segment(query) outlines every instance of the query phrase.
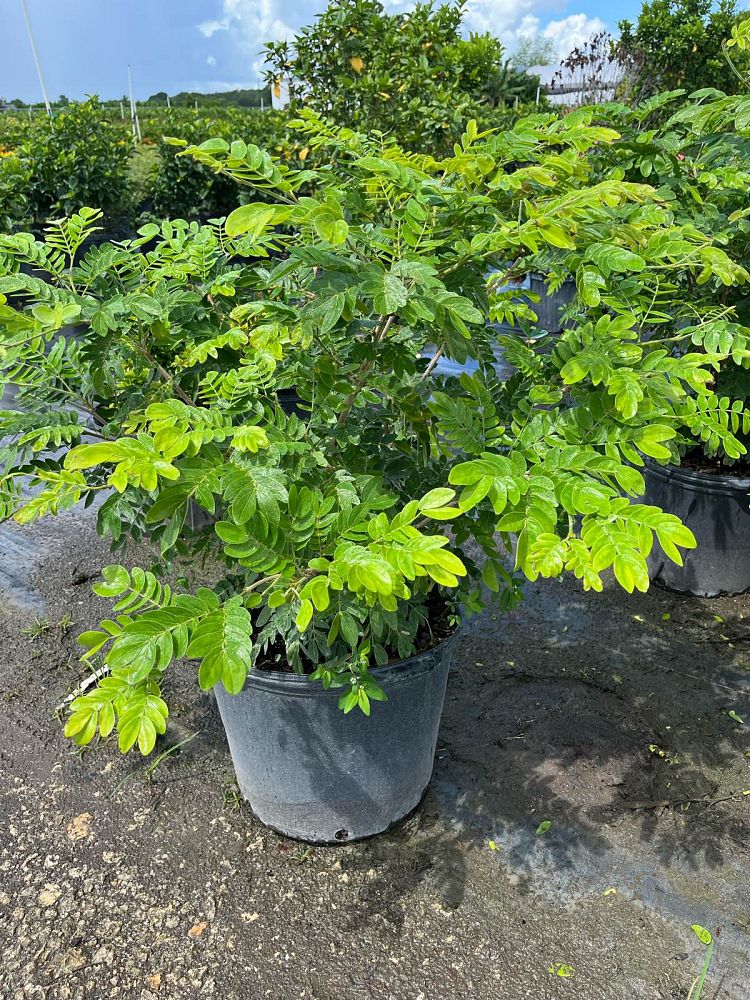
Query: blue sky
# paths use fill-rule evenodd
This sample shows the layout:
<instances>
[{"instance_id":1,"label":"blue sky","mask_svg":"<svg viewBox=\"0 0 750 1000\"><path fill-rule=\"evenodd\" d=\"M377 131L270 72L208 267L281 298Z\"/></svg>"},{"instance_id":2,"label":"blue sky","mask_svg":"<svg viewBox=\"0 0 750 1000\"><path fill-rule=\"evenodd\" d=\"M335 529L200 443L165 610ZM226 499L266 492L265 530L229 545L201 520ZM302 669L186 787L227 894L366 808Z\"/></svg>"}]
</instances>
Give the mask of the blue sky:
<instances>
[{"instance_id":1,"label":"blue sky","mask_svg":"<svg viewBox=\"0 0 750 1000\"><path fill-rule=\"evenodd\" d=\"M62 92L72 99L94 92L107 99L121 96L127 88L127 64L131 63L138 100L158 91L217 90L257 85L261 64L259 52L264 41L284 37L311 20L325 5L326 0L27 0L48 89L53 101ZM466 29L493 32L511 49L524 37L540 35L551 39L561 56L570 48L604 26L614 30L619 19L636 17L640 2L633 0L607 5L591 0L468 0ZM0 0L0 34L3 52L0 67L0 97L39 101L40 94L19 0ZM384 0L389 11L408 9L409 0Z\"/></svg>"}]
</instances>

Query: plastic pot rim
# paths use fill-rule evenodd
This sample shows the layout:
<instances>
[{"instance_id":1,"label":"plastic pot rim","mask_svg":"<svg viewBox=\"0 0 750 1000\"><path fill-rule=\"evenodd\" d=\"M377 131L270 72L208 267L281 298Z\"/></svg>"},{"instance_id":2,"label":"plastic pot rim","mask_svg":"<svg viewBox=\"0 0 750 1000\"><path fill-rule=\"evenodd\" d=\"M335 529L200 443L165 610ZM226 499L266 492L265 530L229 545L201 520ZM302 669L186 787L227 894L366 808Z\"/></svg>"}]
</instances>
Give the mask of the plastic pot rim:
<instances>
[{"instance_id":1,"label":"plastic pot rim","mask_svg":"<svg viewBox=\"0 0 750 1000\"><path fill-rule=\"evenodd\" d=\"M736 476L704 472L673 465L663 466L650 459L645 459L644 467L647 472L666 482L673 482L691 491L719 495L734 495L744 491L750 494L750 476Z\"/></svg>"},{"instance_id":2,"label":"plastic pot rim","mask_svg":"<svg viewBox=\"0 0 750 1000\"><path fill-rule=\"evenodd\" d=\"M311 680L308 675L289 672L252 669L248 674L242 690L253 688L269 691L276 691L289 697L316 698L340 698L345 687L338 687L325 689L320 682ZM459 625L451 636L431 648L415 654L409 658L373 668L370 672L379 682L386 681L392 685L430 671L434 668L436 654L442 655L456 643L463 631L463 626Z\"/></svg>"}]
</instances>

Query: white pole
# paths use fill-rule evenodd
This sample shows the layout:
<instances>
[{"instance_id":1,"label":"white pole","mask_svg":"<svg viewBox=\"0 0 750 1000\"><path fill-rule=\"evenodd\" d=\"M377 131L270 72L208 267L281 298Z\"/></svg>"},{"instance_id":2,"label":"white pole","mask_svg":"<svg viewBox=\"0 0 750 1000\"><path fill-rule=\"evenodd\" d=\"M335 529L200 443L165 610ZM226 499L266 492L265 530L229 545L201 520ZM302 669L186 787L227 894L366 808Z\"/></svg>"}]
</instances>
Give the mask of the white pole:
<instances>
[{"instance_id":1,"label":"white pole","mask_svg":"<svg viewBox=\"0 0 750 1000\"><path fill-rule=\"evenodd\" d=\"M132 80L132 74L130 65L128 65L128 78L129 94L131 109L131 120L133 135L137 141L141 141L141 134L139 121L137 111L137 106L134 98Z\"/></svg>"},{"instance_id":2,"label":"white pole","mask_svg":"<svg viewBox=\"0 0 750 1000\"><path fill-rule=\"evenodd\" d=\"M124 105L122 101L120 101L121 118L124 120L125 116Z\"/></svg>"},{"instance_id":3,"label":"white pole","mask_svg":"<svg viewBox=\"0 0 750 1000\"><path fill-rule=\"evenodd\" d=\"M536 100L535 102L537 106L539 105L540 101L540 96L541 86L540 84L537 88L536 96Z\"/></svg>"},{"instance_id":4,"label":"white pole","mask_svg":"<svg viewBox=\"0 0 750 1000\"><path fill-rule=\"evenodd\" d=\"M260 102L261 102L260 105L261 112L265 111L264 110L264 100L263 95L261 95Z\"/></svg>"},{"instance_id":5,"label":"white pole","mask_svg":"<svg viewBox=\"0 0 750 1000\"><path fill-rule=\"evenodd\" d=\"M169 95L167 93L167 99L166 97L167 103L168 110L169 109L171 109L171 103Z\"/></svg>"},{"instance_id":6,"label":"white pole","mask_svg":"<svg viewBox=\"0 0 750 1000\"><path fill-rule=\"evenodd\" d=\"M31 22L26 0L21 0L34 60L47 113L51 118L51 109L35 41Z\"/></svg>"}]
</instances>

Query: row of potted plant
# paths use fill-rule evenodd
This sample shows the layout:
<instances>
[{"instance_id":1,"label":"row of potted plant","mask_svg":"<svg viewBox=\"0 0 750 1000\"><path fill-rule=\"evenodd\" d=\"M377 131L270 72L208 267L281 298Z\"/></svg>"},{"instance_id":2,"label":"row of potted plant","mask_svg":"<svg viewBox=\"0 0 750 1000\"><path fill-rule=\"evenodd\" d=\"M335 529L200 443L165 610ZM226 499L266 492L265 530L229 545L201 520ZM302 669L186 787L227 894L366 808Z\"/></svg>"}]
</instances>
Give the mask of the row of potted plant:
<instances>
[{"instance_id":1,"label":"row of potted plant","mask_svg":"<svg viewBox=\"0 0 750 1000\"><path fill-rule=\"evenodd\" d=\"M668 464L679 445L712 435L728 453L744 448L713 383L736 345L737 321L704 298L690 307L690 337L653 335L667 316L683 316L687 290L697 284L734 289L750 277L709 231L681 218L660 190L600 169L600 153L621 140L596 109L581 109L560 120L537 114L500 133L481 133L472 121L451 156L438 160L304 113L296 127L323 167L298 170L239 138L186 146L181 154L248 187L252 199L219 224L150 224L135 239L85 248L101 214L90 208L50 225L43 241L26 234L0 237L2 378L17 390L17 409L2 413L2 512L23 523L99 497L98 528L116 544L147 535L160 551L153 567L107 566L95 591L114 600L113 615L82 637L87 659L105 666L96 687L74 700L65 731L79 745L116 733L120 749L149 753L167 724L168 673L180 659L196 661L200 687L215 691L242 791L261 820L291 835L318 841L347 840L378 832L416 806L428 783L453 644L461 622L493 602L506 609L521 598L521 580L573 573L585 588L600 590L607 569L628 592L649 587L648 558L655 543L677 564L696 541L680 518L642 501L644 457ZM489 294L485 274L492 269L509 281L528 271L559 277L561 260L578 285L578 305L554 346L529 324L528 305L508 290ZM201 557L217 572L213 588L170 587L171 562ZM516 322L499 339L516 374L500 382L493 366L498 315ZM435 374L440 358L477 363L475 374L446 378Z\"/></svg>"}]
</instances>

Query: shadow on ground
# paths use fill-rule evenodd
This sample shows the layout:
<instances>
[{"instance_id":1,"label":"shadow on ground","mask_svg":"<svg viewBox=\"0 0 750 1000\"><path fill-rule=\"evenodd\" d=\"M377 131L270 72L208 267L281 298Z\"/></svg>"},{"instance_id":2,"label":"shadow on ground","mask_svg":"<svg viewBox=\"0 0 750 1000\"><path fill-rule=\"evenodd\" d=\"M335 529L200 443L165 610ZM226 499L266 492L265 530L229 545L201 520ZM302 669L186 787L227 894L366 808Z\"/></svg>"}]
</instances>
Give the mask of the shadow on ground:
<instances>
[{"instance_id":1,"label":"shadow on ground","mask_svg":"<svg viewBox=\"0 0 750 1000\"><path fill-rule=\"evenodd\" d=\"M748 599L690 600L658 590L630 597L613 588L586 596L571 582L534 585L524 606L501 619L486 615L466 629L451 673L433 785L419 811L382 837L361 844L312 849L267 832L238 797L221 723L212 699L198 692L189 664L170 680L171 724L161 750L185 743L153 767L100 746L78 755L65 745L53 709L81 676L74 635L108 609L89 592L89 578L107 557L89 528L71 525L62 542L33 529L26 572L36 598L20 605L24 573L14 573L15 604L6 604L0 620L0 759L7 780L0 792L0 996L11 998L218 998L456 1000L599 1000L685 1000L703 957L691 923L722 929L708 997L745 1000L750 980L750 795L749 731L749 711ZM571 979L554 975L558 962L574 968ZM24 536L15 534L15 559Z\"/></svg>"}]
</instances>

